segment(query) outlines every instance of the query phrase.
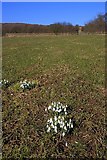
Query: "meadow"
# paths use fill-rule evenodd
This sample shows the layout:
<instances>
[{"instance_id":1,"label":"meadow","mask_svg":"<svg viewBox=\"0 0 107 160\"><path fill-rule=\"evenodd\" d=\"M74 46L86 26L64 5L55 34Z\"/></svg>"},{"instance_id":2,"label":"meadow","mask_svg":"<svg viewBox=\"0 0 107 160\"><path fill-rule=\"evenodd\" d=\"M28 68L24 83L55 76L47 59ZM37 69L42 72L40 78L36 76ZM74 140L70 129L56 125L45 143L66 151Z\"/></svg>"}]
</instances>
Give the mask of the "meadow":
<instances>
[{"instance_id":1,"label":"meadow","mask_svg":"<svg viewBox=\"0 0 107 160\"><path fill-rule=\"evenodd\" d=\"M3 159L11 158L15 159L32 158L48 158L46 159L55 158L63 159L70 158L80 159L83 158L106 158L106 147L105 143L106 139L105 124L105 39L104 35L56 35L58 36L51 35L47 36L43 35L44 36L20 37L3 37L2 70L2 78L9 81L8 87L4 87L2 91L3 115ZM71 133L67 134L63 137L58 133L58 134L47 133L46 128L46 124L49 114L44 110L53 102L60 102L64 105L69 106L69 116L73 121L73 128ZM20 88L20 81L26 80L35 82L35 86L36 87L24 90Z\"/></svg>"}]
</instances>

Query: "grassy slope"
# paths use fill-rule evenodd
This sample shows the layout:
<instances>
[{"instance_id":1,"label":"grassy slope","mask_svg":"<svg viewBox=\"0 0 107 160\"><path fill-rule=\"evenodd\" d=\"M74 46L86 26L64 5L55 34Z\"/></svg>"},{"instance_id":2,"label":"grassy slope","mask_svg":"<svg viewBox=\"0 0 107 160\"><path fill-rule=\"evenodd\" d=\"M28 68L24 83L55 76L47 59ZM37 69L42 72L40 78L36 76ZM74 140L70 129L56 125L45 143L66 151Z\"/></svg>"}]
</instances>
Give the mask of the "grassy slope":
<instances>
[{"instance_id":1,"label":"grassy slope","mask_svg":"<svg viewBox=\"0 0 107 160\"><path fill-rule=\"evenodd\" d=\"M104 137L105 133L104 126L105 103L104 96L104 65L105 61L104 44L104 36L91 35L87 36L57 36L31 37L3 38L3 77L9 80L15 84L18 80L26 78L27 79L36 79L39 85L32 90L24 92L16 90L14 86L11 86L7 89L3 91L3 119L4 141L3 152L4 158L11 158L36 157L40 158L49 157L57 157L65 158L65 156L79 158L83 157L96 158L100 158L105 157L105 150ZM70 106L72 111L70 115L75 121L75 126L71 135L68 135L61 140L58 136L54 137L46 134L45 127L46 121L48 117L44 110L52 101L59 101ZM66 141L68 142L68 147L64 146Z\"/></svg>"}]
</instances>

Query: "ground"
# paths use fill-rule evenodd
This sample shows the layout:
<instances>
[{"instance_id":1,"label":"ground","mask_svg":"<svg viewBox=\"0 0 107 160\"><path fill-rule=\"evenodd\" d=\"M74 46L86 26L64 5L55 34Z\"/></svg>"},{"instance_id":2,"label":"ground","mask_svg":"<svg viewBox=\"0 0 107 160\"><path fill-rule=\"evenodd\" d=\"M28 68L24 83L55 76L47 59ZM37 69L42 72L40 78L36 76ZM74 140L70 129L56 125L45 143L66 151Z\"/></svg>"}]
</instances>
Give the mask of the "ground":
<instances>
[{"instance_id":1,"label":"ground","mask_svg":"<svg viewBox=\"0 0 107 160\"><path fill-rule=\"evenodd\" d=\"M66 36L62 35L54 36L55 35L46 36L20 37L3 38L3 52L2 56L3 60L3 66L2 70L3 74L3 78L10 82L8 87L4 88L2 92L3 114L3 159L11 158L17 159L30 158L57 158L61 159L70 158L75 158L79 159L84 158L106 158L106 152L105 139L106 135L105 130L105 80L104 76L105 72L105 39L104 35L70 35ZM60 102L69 106L70 110L69 116L74 119L74 127L72 133L61 138L59 134L55 135L46 132L46 123L49 116L45 110L52 102ZM29 90L21 90L17 84L26 79L30 81L34 80L36 83L35 87ZM68 145L66 146L66 141Z\"/></svg>"}]
</instances>

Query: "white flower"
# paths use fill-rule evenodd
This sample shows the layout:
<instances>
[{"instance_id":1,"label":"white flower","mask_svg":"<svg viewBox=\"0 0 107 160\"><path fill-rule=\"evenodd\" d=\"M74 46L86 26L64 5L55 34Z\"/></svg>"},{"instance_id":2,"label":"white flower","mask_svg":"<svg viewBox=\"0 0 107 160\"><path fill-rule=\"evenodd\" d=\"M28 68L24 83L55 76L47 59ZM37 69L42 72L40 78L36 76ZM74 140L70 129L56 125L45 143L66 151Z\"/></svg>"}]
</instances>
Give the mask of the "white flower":
<instances>
[{"instance_id":1,"label":"white flower","mask_svg":"<svg viewBox=\"0 0 107 160\"><path fill-rule=\"evenodd\" d=\"M70 130L68 129L73 128L73 124L71 119L67 120L66 121L67 116L66 118L67 112L67 104L66 106L61 104L60 102L52 102L50 106L49 105L47 109L44 110L46 111L51 109L50 115L51 113L52 117L47 121L48 127L49 125L48 129L49 127L48 131L49 133L49 131L53 133L53 131L56 133L58 133L58 128L60 132L61 132L62 136L66 136L65 135L67 131L67 129ZM64 111L64 115L63 116L59 113L62 111ZM67 142L66 145L67 147Z\"/></svg>"},{"instance_id":2,"label":"white flower","mask_svg":"<svg viewBox=\"0 0 107 160\"><path fill-rule=\"evenodd\" d=\"M63 110L59 109L58 112L61 112Z\"/></svg>"},{"instance_id":3,"label":"white flower","mask_svg":"<svg viewBox=\"0 0 107 160\"><path fill-rule=\"evenodd\" d=\"M66 108L64 107L66 106L62 105L62 109Z\"/></svg>"},{"instance_id":4,"label":"white flower","mask_svg":"<svg viewBox=\"0 0 107 160\"><path fill-rule=\"evenodd\" d=\"M58 119L61 119L61 116L59 115Z\"/></svg>"},{"instance_id":5,"label":"white flower","mask_svg":"<svg viewBox=\"0 0 107 160\"><path fill-rule=\"evenodd\" d=\"M57 121L57 117L55 116L54 115L54 120Z\"/></svg>"},{"instance_id":6,"label":"white flower","mask_svg":"<svg viewBox=\"0 0 107 160\"><path fill-rule=\"evenodd\" d=\"M73 123L71 123L70 127L73 128Z\"/></svg>"},{"instance_id":7,"label":"white flower","mask_svg":"<svg viewBox=\"0 0 107 160\"><path fill-rule=\"evenodd\" d=\"M24 89L24 85L22 84L19 86Z\"/></svg>"},{"instance_id":8,"label":"white flower","mask_svg":"<svg viewBox=\"0 0 107 160\"><path fill-rule=\"evenodd\" d=\"M57 108L56 109L58 113L59 108L57 105Z\"/></svg>"},{"instance_id":9,"label":"white flower","mask_svg":"<svg viewBox=\"0 0 107 160\"><path fill-rule=\"evenodd\" d=\"M63 128L63 126L64 125L60 124L60 128Z\"/></svg>"},{"instance_id":10,"label":"white flower","mask_svg":"<svg viewBox=\"0 0 107 160\"><path fill-rule=\"evenodd\" d=\"M49 106L48 109L49 110L53 107Z\"/></svg>"},{"instance_id":11,"label":"white flower","mask_svg":"<svg viewBox=\"0 0 107 160\"><path fill-rule=\"evenodd\" d=\"M54 126L53 123L51 123L51 126L54 130Z\"/></svg>"},{"instance_id":12,"label":"white flower","mask_svg":"<svg viewBox=\"0 0 107 160\"><path fill-rule=\"evenodd\" d=\"M47 111L47 108L45 108L45 111Z\"/></svg>"},{"instance_id":13,"label":"white flower","mask_svg":"<svg viewBox=\"0 0 107 160\"><path fill-rule=\"evenodd\" d=\"M52 104L53 106L55 102L52 102Z\"/></svg>"},{"instance_id":14,"label":"white flower","mask_svg":"<svg viewBox=\"0 0 107 160\"><path fill-rule=\"evenodd\" d=\"M55 125L57 125L57 122L55 120Z\"/></svg>"},{"instance_id":15,"label":"white flower","mask_svg":"<svg viewBox=\"0 0 107 160\"><path fill-rule=\"evenodd\" d=\"M62 120L64 120L64 116L63 115Z\"/></svg>"},{"instance_id":16,"label":"white flower","mask_svg":"<svg viewBox=\"0 0 107 160\"><path fill-rule=\"evenodd\" d=\"M50 132L50 127L48 127L47 132Z\"/></svg>"},{"instance_id":17,"label":"white flower","mask_svg":"<svg viewBox=\"0 0 107 160\"><path fill-rule=\"evenodd\" d=\"M79 142L75 141L76 144L79 144L77 143Z\"/></svg>"},{"instance_id":18,"label":"white flower","mask_svg":"<svg viewBox=\"0 0 107 160\"><path fill-rule=\"evenodd\" d=\"M67 112L65 112L65 115L67 115Z\"/></svg>"},{"instance_id":19,"label":"white flower","mask_svg":"<svg viewBox=\"0 0 107 160\"><path fill-rule=\"evenodd\" d=\"M64 112L66 112L66 108L64 108Z\"/></svg>"},{"instance_id":20,"label":"white flower","mask_svg":"<svg viewBox=\"0 0 107 160\"><path fill-rule=\"evenodd\" d=\"M48 122L49 124L50 120L49 118L47 122Z\"/></svg>"},{"instance_id":21,"label":"white flower","mask_svg":"<svg viewBox=\"0 0 107 160\"><path fill-rule=\"evenodd\" d=\"M61 122L58 118L58 122L60 125Z\"/></svg>"},{"instance_id":22,"label":"white flower","mask_svg":"<svg viewBox=\"0 0 107 160\"><path fill-rule=\"evenodd\" d=\"M67 127L71 126L69 125L71 124L67 123Z\"/></svg>"},{"instance_id":23,"label":"white flower","mask_svg":"<svg viewBox=\"0 0 107 160\"><path fill-rule=\"evenodd\" d=\"M65 135L64 131L62 134L63 138Z\"/></svg>"},{"instance_id":24,"label":"white flower","mask_svg":"<svg viewBox=\"0 0 107 160\"><path fill-rule=\"evenodd\" d=\"M54 107L56 106L56 102L55 102L53 103L52 103Z\"/></svg>"},{"instance_id":25,"label":"white flower","mask_svg":"<svg viewBox=\"0 0 107 160\"><path fill-rule=\"evenodd\" d=\"M51 123L53 123L53 121L51 117L49 121Z\"/></svg>"},{"instance_id":26,"label":"white flower","mask_svg":"<svg viewBox=\"0 0 107 160\"><path fill-rule=\"evenodd\" d=\"M61 125L64 127L65 123L64 125L64 121Z\"/></svg>"},{"instance_id":27,"label":"white flower","mask_svg":"<svg viewBox=\"0 0 107 160\"><path fill-rule=\"evenodd\" d=\"M64 126L64 130L67 130L66 126Z\"/></svg>"},{"instance_id":28,"label":"white flower","mask_svg":"<svg viewBox=\"0 0 107 160\"><path fill-rule=\"evenodd\" d=\"M67 148L68 145L66 141L65 145Z\"/></svg>"},{"instance_id":29,"label":"white flower","mask_svg":"<svg viewBox=\"0 0 107 160\"><path fill-rule=\"evenodd\" d=\"M54 130L57 134L57 127L55 125Z\"/></svg>"},{"instance_id":30,"label":"white flower","mask_svg":"<svg viewBox=\"0 0 107 160\"><path fill-rule=\"evenodd\" d=\"M49 127L48 123L46 127L48 128Z\"/></svg>"},{"instance_id":31,"label":"white flower","mask_svg":"<svg viewBox=\"0 0 107 160\"><path fill-rule=\"evenodd\" d=\"M53 111L55 111L55 108L53 108Z\"/></svg>"}]
</instances>

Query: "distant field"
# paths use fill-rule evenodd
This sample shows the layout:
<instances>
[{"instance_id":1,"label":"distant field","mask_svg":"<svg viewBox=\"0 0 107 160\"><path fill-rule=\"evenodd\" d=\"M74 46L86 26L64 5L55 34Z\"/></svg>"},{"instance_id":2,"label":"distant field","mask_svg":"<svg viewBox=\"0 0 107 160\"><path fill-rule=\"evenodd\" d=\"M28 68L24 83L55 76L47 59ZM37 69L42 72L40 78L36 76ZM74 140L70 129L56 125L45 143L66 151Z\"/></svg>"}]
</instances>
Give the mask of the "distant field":
<instances>
[{"instance_id":1,"label":"distant field","mask_svg":"<svg viewBox=\"0 0 107 160\"><path fill-rule=\"evenodd\" d=\"M46 71L61 65L69 65L71 73L80 74L78 75L83 76L93 83L98 85L100 84L104 84L105 51L105 45L104 36L100 35L95 36L89 35L91 36L78 36L72 35L74 36L50 36L25 37L3 38L3 56L2 54L3 61L3 76L5 79L9 79L11 81L15 81L21 78L35 78L38 73L42 72L46 72Z\"/></svg>"},{"instance_id":2,"label":"distant field","mask_svg":"<svg viewBox=\"0 0 107 160\"><path fill-rule=\"evenodd\" d=\"M3 89L3 128L4 132L3 153L4 159L9 158L60 158L77 158L79 159L88 157L89 158L105 158L105 129L105 95L104 97L105 89L105 39L104 35L79 35L63 36L47 36L19 37L3 38L3 52L2 56L3 60L2 65L3 79L9 80L10 84L8 88ZM50 134L47 135L45 129L46 121L49 115L45 112L45 108L53 101L69 105L72 111L69 116L74 118L76 124L71 135L67 135L62 139L58 138L58 136L54 137ZM25 91L20 90L16 84L25 79L32 80L36 80L37 84L35 88ZM68 144L67 148L64 144L66 140Z\"/></svg>"}]
</instances>

